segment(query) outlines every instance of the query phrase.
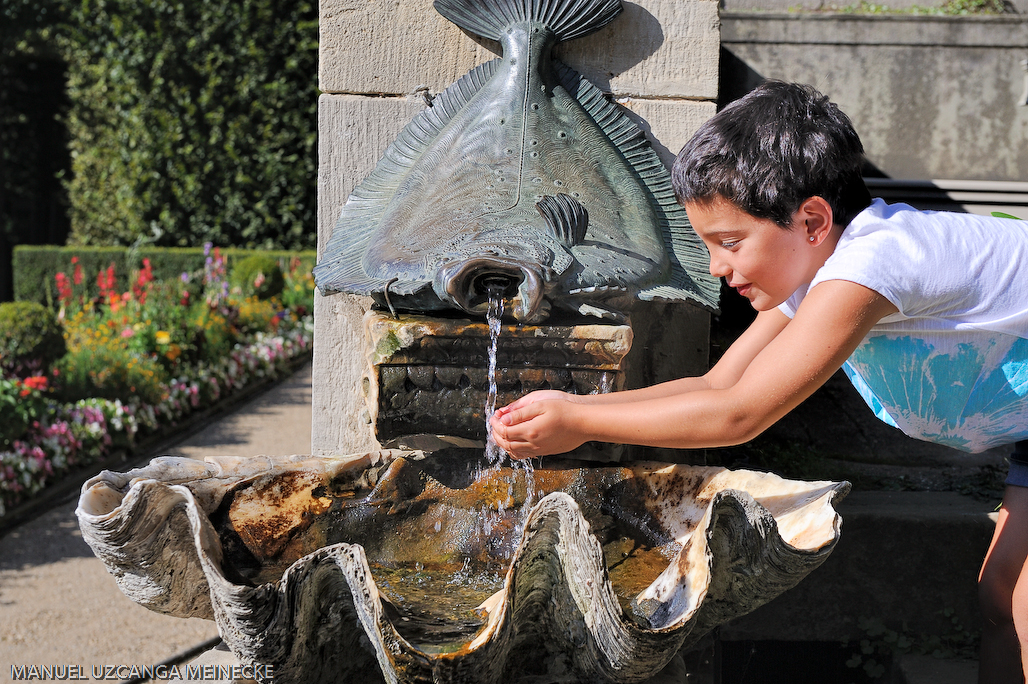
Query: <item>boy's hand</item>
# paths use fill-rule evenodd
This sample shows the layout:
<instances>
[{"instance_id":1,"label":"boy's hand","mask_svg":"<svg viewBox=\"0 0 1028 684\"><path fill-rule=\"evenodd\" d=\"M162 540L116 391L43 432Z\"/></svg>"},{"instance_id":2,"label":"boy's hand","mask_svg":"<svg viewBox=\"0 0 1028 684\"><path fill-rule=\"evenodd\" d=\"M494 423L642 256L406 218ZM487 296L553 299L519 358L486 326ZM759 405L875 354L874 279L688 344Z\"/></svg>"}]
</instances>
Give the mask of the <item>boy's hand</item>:
<instances>
[{"instance_id":1,"label":"boy's hand","mask_svg":"<svg viewBox=\"0 0 1028 684\"><path fill-rule=\"evenodd\" d=\"M569 452L586 441L585 437L579 435L575 427L574 413L581 407L570 395L554 390L542 390L530 394L495 412L491 420L493 438L499 446L513 458L521 459Z\"/></svg>"}]
</instances>

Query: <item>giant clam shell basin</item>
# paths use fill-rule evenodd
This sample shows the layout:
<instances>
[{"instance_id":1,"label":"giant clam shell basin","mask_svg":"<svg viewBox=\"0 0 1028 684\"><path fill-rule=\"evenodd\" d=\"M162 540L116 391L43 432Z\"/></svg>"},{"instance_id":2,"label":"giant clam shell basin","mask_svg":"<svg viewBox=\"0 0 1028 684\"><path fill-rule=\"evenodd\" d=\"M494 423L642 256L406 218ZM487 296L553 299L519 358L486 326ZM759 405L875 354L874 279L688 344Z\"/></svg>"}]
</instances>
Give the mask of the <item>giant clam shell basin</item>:
<instances>
[{"instance_id":1,"label":"giant clam shell basin","mask_svg":"<svg viewBox=\"0 0 1028 684\"><path fill-rule=\"evenodd\" d=\"M535 470L482 465L461 452L384 451L333 458L291 457L218 458L205 461L163 457L129 473L103 472L84 484L77 512L84 538L130 598L152 610L177 616L214 619L226 644L242 663L273 666L276 682L543 682L639 682L657 675L679 651L725 621L756 608L792 586L824 560L837 542L841 521L833 505L848 491L847 483L791 481L766 473L655 463L596 466L548 459Z\"/></svg>"}]
</instances>

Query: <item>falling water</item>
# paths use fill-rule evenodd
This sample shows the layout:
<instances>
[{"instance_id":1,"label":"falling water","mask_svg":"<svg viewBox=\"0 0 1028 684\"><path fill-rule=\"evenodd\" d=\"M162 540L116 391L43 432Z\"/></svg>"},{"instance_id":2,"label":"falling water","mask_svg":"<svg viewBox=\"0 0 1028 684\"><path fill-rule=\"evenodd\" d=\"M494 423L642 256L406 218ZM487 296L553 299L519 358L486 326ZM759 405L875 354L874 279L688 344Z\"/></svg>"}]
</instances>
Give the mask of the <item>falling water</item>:
<instances>
[{"instance_id":1,"label":"falling water","mask_svg":"<svg viewBox=\"0 0 1028 684\"><path fill-rule=\"evenodd\" d=\"M491 418L495 412L497 393L496 368L498 342L504 305L501 288L492 287L488 289L489 299L487 319L490 336L488 375L488 391L485 408L485 415L487 436L485 453L488 461L492 466L497 466L504 454L495 442L492 435Z\"/></svg>"},{"instance_id":2,"label":"falling water","mask_svg":"<svg viewBox=\"0 0 1028 684\"><path fill-rule=\"evenodd\" d=\"M487 460L493 470L499 470L504 464L506 454L496 443L492 435L491 419L496 410L497 390L496 372L498 344L504 307L503 291L502 287L490 287L488 291L489 301L487 320L490 336L488 375L488 391L485 408L485 415L487 436L485 454ZM516 511L517 520L514 539L519 539L523 530L524 521L535 502L534 469L530 459L508 459L510 468L510 478L508 482L508 495L513 497L518 471L524 471L526 491L525 501L520 510ZM503 518L505 514L502 505L496 512L483 510L483 531L488 535L496 519Z\"/></svg>"}]
</instances>

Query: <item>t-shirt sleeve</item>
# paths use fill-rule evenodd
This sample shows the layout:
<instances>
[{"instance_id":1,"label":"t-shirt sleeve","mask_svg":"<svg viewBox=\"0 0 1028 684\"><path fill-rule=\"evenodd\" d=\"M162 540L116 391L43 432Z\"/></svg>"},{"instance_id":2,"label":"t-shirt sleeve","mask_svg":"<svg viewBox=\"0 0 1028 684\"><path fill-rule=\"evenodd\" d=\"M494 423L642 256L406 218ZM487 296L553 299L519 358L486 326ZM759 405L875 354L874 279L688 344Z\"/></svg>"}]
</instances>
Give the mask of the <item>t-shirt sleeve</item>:
<instances>
[{"instance_id":1,"label":"t-shirt sleeve","mask_svg":"<svg viewBox=\"0 0 1028 684\"><path fill-rule=\"evenodd\" d=\"M883 296L896 307L901 314L907 315L907 301L918 301L916 289L917 274L923 273L925 268L923 251L901 231L887 230L872 223L844 233L836 249L815 276L808 289L828 280L843 280L856 283L872 290Z\"/></svg>"},{"instance_id":2,"label":"t-shirt sleeve","mask_svg":"<svg viewBox=\"0 0 1028 684\"><path fill-rule=\"evenodd\" d=\"M779 310L791 319L795 316L796 312L806 293L808 288L805 286L799 289L787 300L778 306Z\"/></svg>"}]
</instances>

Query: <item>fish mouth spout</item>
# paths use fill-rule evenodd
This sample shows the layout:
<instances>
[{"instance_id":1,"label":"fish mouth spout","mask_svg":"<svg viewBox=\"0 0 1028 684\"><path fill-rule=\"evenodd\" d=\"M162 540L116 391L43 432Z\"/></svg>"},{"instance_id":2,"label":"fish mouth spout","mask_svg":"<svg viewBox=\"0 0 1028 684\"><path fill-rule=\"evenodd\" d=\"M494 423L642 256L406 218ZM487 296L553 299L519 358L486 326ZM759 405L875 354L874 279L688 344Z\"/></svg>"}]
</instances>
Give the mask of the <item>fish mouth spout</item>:
<instances>
[{"instance_id":1,"label":"fish mouth spout","mask_svg":"<svg viewBox=\"0 0 1028 684\"><path fill-rule=\"evenodd\" d=\"M518 322L526 324L539 324L549 316L550 305L545 296L543 276L538 266L489 258L474 258L445 266L438 271L435 280L435 290L440 297L451 302L460 309L475 315L488 315L490 299L502 301L504 311L510 312Z\"/></svg>"}]
</instances>

